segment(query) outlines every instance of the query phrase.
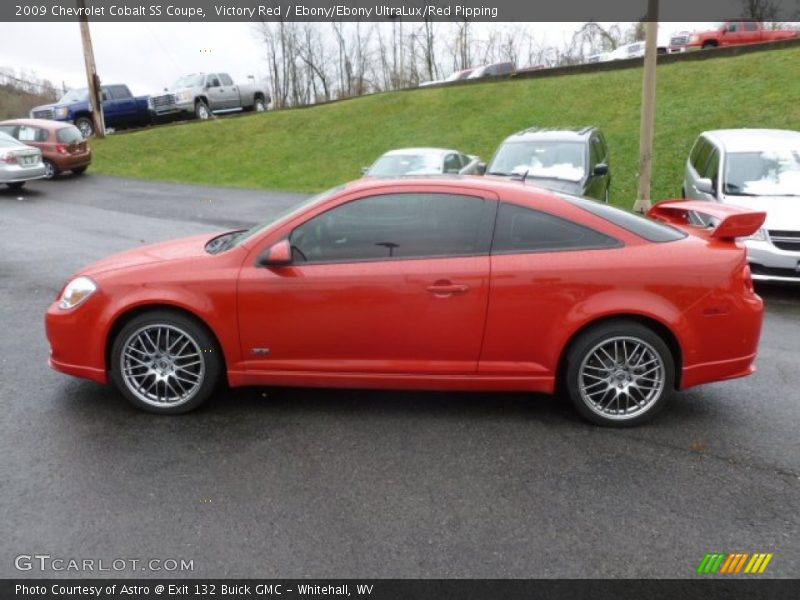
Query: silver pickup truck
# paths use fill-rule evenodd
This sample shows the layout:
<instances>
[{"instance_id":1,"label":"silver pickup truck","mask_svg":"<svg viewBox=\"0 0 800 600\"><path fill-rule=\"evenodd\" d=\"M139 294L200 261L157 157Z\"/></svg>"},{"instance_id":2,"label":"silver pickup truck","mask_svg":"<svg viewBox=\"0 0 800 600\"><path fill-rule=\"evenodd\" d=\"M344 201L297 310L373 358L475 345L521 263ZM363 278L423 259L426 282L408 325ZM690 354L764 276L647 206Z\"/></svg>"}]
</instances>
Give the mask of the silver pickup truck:
<instances>
[{"instance_id":1,"label":"silver pickup truck","mask_svg":"<svg viewBox=\"0 0 800 600\"><path fill-rule=\"evenodd\" d=\"M268 93L252 84L236 84L227 73L196 73L184 76L177 80L164 94L151 96L149 100L149 109L154 118L170 116L193 116L199 119L208 119L212 113L238 110L251 111L265 111L270 100Z\"/></svg>"}]
</instances>

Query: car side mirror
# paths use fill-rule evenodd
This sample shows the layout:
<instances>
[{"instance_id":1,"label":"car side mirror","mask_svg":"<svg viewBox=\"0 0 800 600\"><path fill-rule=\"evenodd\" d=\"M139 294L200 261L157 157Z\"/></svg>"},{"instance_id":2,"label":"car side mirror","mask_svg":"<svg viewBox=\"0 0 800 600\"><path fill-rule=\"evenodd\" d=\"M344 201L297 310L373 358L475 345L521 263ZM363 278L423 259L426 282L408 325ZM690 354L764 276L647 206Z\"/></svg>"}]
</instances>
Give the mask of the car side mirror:
<instances>
[{"instance_id":1,"label":"car side mirror","mask_svg":"<svg viewBox=\"0 0 800 600\"><path fill-rule=\"evenodd\" d=\"M477 165L475 171L476 175L484 175L486 172L487 168L487 164L486 162L480 161Z\"/></svg>"},{"instance_id":2,"label":"car side mirror","mask_svg":"<svg viewBox=\"0 0 800 600\"><path fill-rule=\"evenodd\" d=\"M290 265L292 262L292 250L289 240L282 240L273 245L264 252L259 258L258 265L269 267L278 267Z\"/></svg>"},{"instance_id":3,"label":"car side mirror","mask_svg":"<svg viewBox=\"0 0 800 600\"><path fill-rule=\"evenodd\" d=\"M609 166L605 163L598 163L593 170L593 176L606 176L609 172Z\"/></svg>"},{"instance_id":4,"label":"car side mirror","mask_svg":"<svg viewBox=\"0 0 800 600\"><path fill-rule=\"evenodd\" d=\"M363 166L361 169L361 171L363 175L367 175L370 169L370 167L368 166Z\"/></svg>"},{"instance_id":5,"label":"car side mirror","mask_svg":"<svg viewBox=\"0 0 800 600\"><path fill-rule=\"evenodd\" d=\"M714 188L714 182L709 178L699 178L696 182L695 187L699 192L716 196L716 192Z\"/></svg>"}]
</instances>

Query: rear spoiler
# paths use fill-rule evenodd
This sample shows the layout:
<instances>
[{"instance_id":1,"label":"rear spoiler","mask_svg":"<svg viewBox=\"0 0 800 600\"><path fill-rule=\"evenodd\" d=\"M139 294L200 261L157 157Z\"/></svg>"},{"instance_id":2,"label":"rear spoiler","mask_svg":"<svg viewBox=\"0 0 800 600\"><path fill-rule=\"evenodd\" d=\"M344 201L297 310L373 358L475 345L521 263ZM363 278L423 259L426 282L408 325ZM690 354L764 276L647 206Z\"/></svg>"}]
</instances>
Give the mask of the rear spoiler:
<instances>
[{"instance_id":1,"label":"rear spoiler","mask_svg":"<svg viewBox=\"0 0 800 600\"><path fill-rule=\"evenodd\" d=\"M648 212L648 216L656 220L678 226L685 230L704 237L729 240L752 235L763 225L766 218L766 213L761 211L753 211L733 205L707 201L679 200L669 200L655 205ZM703 215L711 220L711 225L707 227L695 225L692 220L692 213Z\"/></svg>"}]
</instances>

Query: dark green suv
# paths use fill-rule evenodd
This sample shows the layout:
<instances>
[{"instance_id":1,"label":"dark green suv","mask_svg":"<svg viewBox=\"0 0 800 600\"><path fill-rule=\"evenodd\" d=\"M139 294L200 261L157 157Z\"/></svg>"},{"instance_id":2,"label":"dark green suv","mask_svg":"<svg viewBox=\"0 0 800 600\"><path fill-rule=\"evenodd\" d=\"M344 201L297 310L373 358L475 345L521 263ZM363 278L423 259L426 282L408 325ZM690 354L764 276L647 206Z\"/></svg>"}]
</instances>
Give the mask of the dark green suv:
<instances>
[{"instance_id":1,"label":"dark green suv","mask_svg":"<svg viewBox=\"0 0 800 600\"><path fill-rule=\"evenodd\" d=\"M611 177L609 166L609 153L604 134L596 127L585 127L577 129L530 128L509 136L499 147L486 170L486 175L523 178L527 181L532 181L546 188L575 195L593 198L609 202Z\"/></svg>"}]
</instances>

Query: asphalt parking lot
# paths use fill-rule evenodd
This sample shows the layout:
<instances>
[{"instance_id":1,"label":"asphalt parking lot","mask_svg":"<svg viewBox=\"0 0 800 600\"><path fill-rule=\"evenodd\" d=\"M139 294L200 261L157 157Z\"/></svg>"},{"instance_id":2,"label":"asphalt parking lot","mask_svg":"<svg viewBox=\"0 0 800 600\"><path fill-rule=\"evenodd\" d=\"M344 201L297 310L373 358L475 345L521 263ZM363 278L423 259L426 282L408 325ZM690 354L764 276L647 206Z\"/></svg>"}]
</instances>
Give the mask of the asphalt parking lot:
<instances>
[{"instance_id":1,"label":"asphalt parking lot","mask_svg":"<svg viewBox=\"0 0 800 600\"><path fill-rule=\"evenodd\" d=\"M566 403L544 396L254 388L223 392L193 414L163 418L136 411L110 388L68 377L49 370L42 314L68 276L87 262L142 243L251 224L304 196L144 182L91 175L30 184L22 193L0 190L0 312L2 327L0 338L0 545L0 577L79 575L71 573L21 573L13 567L16 555L42 553L65 558L170 558L194 560L194 571L175 575L205 577L691 577L706 552L774 552L766 576L796 577L800 568L800 292L788 287L759 288L768 308L756 376L683 392L652 424L631 430L604 430L584 423ZM113 575L159 576L164 573L121 572Z\"/></svg>"}]
</instances>

